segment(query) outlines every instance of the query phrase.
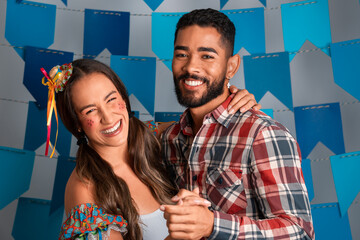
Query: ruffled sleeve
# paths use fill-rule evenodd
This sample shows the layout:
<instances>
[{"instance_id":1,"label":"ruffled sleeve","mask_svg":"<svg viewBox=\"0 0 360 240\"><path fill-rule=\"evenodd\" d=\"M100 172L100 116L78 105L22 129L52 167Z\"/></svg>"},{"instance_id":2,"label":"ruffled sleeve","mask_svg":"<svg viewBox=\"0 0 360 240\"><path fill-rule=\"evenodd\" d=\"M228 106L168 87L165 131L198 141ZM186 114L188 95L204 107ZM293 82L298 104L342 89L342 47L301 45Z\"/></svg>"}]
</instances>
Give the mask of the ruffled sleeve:
<instances>
[{"instance_id":1,"label":"ruffled sleeve","mask_svg":"<svg viewBox=\"0 0 360 240\"><path fill-rule=\"evenodd\" d=\"M122 216L118 215L114 215L105 213L103 209L96 205L91 203L87 203L76 206L72 209L68 217L62 226L59 238L59 240L72 239L80 239L78 240L87 239L91 239L90 235L100 235L99 240L103 234L109 234L108 230L113 229L122 232L124 235L127 231L126 227L128 223Z\"/></svg>"}]
</instances>

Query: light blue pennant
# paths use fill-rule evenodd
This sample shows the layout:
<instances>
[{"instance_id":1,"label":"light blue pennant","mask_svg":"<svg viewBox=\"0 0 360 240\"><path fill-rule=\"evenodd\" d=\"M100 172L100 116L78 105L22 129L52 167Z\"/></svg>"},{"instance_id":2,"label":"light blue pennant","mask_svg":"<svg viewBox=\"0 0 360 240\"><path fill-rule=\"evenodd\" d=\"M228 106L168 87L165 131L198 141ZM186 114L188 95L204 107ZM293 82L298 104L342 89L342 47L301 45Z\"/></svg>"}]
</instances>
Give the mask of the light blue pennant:
<instances>
[{"instance_id":1,"label":"light blue pennant","mask_svg":"<svg viewBox=\"0 0 360 240\"><path fill-rule=\"evenodd\" d=\"M261 109L262 113L263 112L272 118L273 118L273 109Z\"/></svg>"},{"instance_id":2,"label":"light blue pennant","mask_svg":"<svg viewBox=\"0 0 360 240\"><path fill-rule=\"evenodd\" d=\"M348 209L356 197L360 190L360 184L359 177L358 173L360 168L360 152L353 152L344 154L332 156L330 158L332 171L338 200L340 208L341 216L346 215Z\"/></svg>"},{"instance_id":3,"label":"light blue pennant","mask_svg":"<svg viewBox=\"0 0 360 240\"><path fill-rule=\"evenodd\" d=\"M154 12L164 0L144 0L144 1Z\"/></svg>"},{"instance_id":4,"label":"light blue pennant","mask_svg":"<svg viewBox=\"0 0 360 240\"><path fill-rule=\"evenodd\" d=\"M257 102L259 102L264 95L269 91L285 105L290 109L293 109L293 104L291 82L290 73L289 58L289 54L286 52L277 52L279 53L263 54L255 54L243 57L244 64L244 68L245 84L247 90L255 95Z\"/></svg>"},{"instance_id":5,"label":"light blue pennant","mask_svg":"<svg viewBox=\"0 0 360 240\"><path fill-rule=\"evenodd\" d=\"M53 44L54 40L55 29L56 7L55 5L45 4L36 2L24 1L8 0L7 5L5 31L5 37L11 45L18 47L32 46L37 47L46 48ZM23 59L23 48L14 48Z\"/></svg>"},{"instance_id":6,"label":"light blue pennant","mask_svg":"<svg viewBox=\"0 0 360 240\"><path fill-rule=\"evenodd\" d=\"M156 62L156 58L150 57L137 57L119 56L111 55L111 67L117 74L121 79L125 85L127 89L129 95L134 94L136 97L152 116L154 113L155 90Z\"/></svg>"},{"instance_id":7,"label":"light blue pennant","mask_svg":"<svg viewBox=\"0 0 360 240\"><path fill-rule=\"evenodd\" d=\"M284 44L285 50L289 52L295 52L299 50L306 40L308 40L321 49L327 54L329 54L328 48L331 41L331 35L329 15L328 0L316 0L318 1L309 0L293 3L281 4L282 21ZM295 55L296 54L290 54L290 62Z\"/></svg>"},{"instance_id":8,"label":"light blue pennant","mask_svg":"<svg viewBox=\"0 0 360 240\"><path fill-rule=\"evenodd\" d=\"M221 9L226 5L229 0L220 0L220 9Z\"/></svg>"}]
</instances>

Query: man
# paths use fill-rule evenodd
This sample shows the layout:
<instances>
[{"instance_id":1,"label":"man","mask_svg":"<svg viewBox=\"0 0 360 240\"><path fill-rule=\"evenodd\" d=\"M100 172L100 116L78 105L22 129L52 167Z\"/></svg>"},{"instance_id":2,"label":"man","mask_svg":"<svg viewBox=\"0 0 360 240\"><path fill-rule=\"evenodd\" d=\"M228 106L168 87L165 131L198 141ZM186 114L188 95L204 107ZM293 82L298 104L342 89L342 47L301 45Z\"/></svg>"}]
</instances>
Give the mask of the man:
<instances>
[{"instance_id":1,"label":"man","mask_svg":"<svg viewBox=\"0 0 360 240\"><path fill-rule=\"evenodd\" d=\"M179 201L177 205L162 205L169 230L170 237L174 239L198 239L205 237L212 239L314 239L314 234L309 200L302 173L300 151L297 143L286 128L260 111L250 110L244 113L238 112L231 114L226 110L232 97L227 88L228 83L238 70L240 63L240 56L233 53L235 26L224 13L211 9L199 9L184 15L179 21L176 28L172 68L176 92L179 103L188 107L178 122L166 130L162 137L163 156L165 163L174 176L174 180L178 187L189 190L181 190L173 200ZM210 208L185 204L189 198L196 199L197 192L212 204Z\"/></svg>"}]
</instances>

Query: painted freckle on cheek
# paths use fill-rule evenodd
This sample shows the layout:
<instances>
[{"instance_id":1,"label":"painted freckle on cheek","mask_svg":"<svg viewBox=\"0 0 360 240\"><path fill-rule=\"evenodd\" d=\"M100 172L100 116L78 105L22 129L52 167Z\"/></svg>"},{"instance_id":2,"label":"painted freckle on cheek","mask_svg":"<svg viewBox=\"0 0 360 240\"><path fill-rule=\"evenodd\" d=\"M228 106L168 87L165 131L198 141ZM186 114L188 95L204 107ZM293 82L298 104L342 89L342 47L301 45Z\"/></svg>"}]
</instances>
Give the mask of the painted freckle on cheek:
<instances>
[{"instance_id":1,"label":"painted freckle on cheek","mask_svg":"<svg viewBox=\"0 0 360 240\"><path fill-rule=\"evenodd\" d=\"M90 119L86 121L88 122L87 123L88 127L92 127L94 123L94 121Z\"/></svg>"},{"instance_id":2,"label":"painted freckle on cheek","mask_svg":"<svg viewBox=\"0 0 360 240\"><path fill-rule=\"evenodd\" d=\"M119 109L119 110L123 110L127 108L126 107L125 102L120 102L118 103Z\"/></svg>"}]
</instances>

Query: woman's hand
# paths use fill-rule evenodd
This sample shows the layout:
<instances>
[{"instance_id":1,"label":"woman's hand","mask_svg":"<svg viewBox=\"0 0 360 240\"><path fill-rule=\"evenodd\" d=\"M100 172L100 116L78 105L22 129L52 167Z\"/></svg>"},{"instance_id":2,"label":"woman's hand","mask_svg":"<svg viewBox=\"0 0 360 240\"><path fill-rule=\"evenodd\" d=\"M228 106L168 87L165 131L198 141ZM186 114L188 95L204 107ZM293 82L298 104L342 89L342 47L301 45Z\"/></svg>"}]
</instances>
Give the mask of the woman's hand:
<instances>
[{"instance_id":1,"label":"woman's hand","mask_svg":"<svg viewBox=\"0 0 360 240\"><path fill-rule=\"evenodd\" d=\"M261 104L258 104L255 99L254 95L250 93L245 89L240 90L232 84L229 89L231 93L235 93L234 97L233 98L228 106L228 112L231 114L235 113L236 111L240 110L240 112L244 112L252 108L255 110L260 110L261 108Z\"/></svg>"}]
</instances>

